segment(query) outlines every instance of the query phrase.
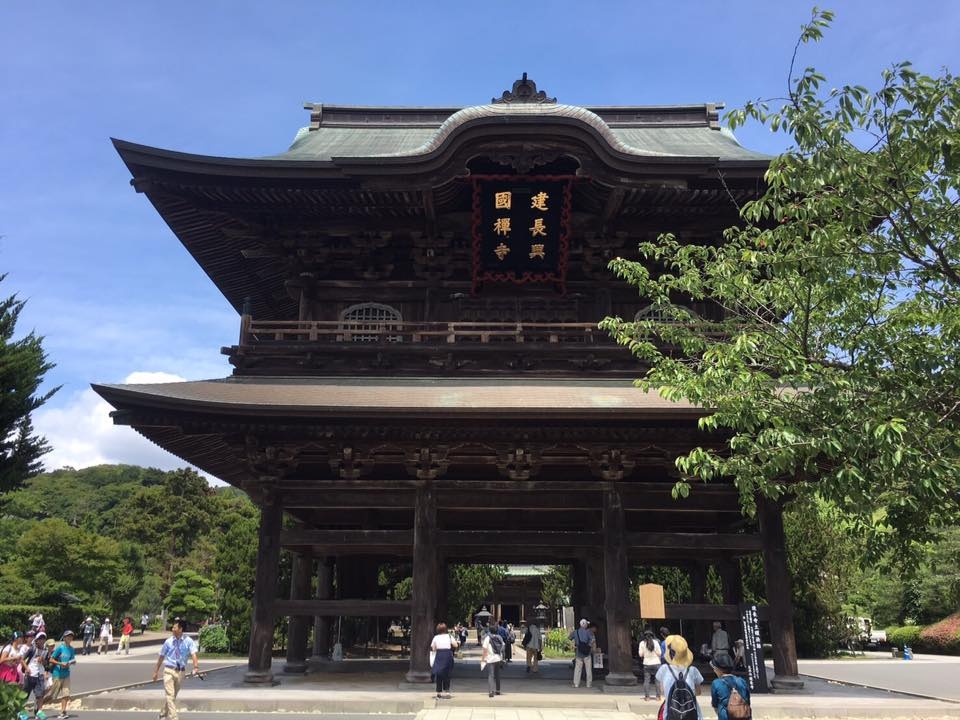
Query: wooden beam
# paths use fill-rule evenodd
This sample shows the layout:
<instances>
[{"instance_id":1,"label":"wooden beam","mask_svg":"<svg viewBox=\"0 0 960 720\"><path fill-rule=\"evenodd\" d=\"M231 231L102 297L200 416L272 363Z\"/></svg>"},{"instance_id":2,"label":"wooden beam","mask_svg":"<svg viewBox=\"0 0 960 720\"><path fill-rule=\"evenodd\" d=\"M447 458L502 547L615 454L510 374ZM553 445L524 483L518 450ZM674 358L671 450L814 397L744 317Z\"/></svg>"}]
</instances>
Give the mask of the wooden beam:
<instances>
[{"instance_id":1,"label":"wooden beam","mask_svg":"<svg viewBox=\"0 0 960 720\"><path fill-rule=\"evenodd\" d=\"M287 600L280 599L275 602L274 611L277 616L303 617L330 616L364 617L409 616L411 603L407 601L385 600L337 599L323 600L319 599Z\"/></svg>"},{"instance_id":2,"label":"wooden beam","mask_svg":"<svg viewBox=\"0 0 960 720\"><path fill-rule=\"evenodd\" d=\"M309 546L313 545L347 547L366 546L389 546L394 545L406 547L411 547L413 543L413 530L326 530L294 529L284 531L281 535L281 544L285 546Z\"/></svg>"},{"instance_id":3,"label":"wooden beam","mask_svg":"<svg viewBox=\"0 0 960 720\"><path fill-rule=\"evenodd\" d=\"M718 605L702 603L683 603L681 604L666 604L665 609L667 619L675 619L697 621L708 621L718 620L734 622L739 620L738 605ZM769 610L767 606L758 606L758 613L761 620L769 620ZM639 608L636 608L637 616L639 618Z\"/></svg>"}]
</instances>

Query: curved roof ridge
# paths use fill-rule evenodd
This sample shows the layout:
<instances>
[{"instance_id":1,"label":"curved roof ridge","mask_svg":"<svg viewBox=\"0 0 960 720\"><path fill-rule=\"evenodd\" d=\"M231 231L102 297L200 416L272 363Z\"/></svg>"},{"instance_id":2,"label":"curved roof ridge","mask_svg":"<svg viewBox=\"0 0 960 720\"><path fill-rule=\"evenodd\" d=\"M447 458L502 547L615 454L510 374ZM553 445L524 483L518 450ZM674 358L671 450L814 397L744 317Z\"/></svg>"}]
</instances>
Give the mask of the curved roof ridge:
<instances>
[{"instance_id":1,"label":"curved roof ridge","mask_svg":"<svg viewBox=\"0 0 960 720\"><path fill-rule=\"evenodd\" d=\"M416 147L391 153L386 153L381 157L408 157L428 154L436 150L460 127L471 121L487 118L517 116L561 117L580 121L596 130L613 149L628 155L667 156L668 153L645 150L623 143L612 131L609 125L598 115L585 107L563 104L504 104L477 105L464 108L451 115L428 141Z\"/></svg>"}]
</instances>

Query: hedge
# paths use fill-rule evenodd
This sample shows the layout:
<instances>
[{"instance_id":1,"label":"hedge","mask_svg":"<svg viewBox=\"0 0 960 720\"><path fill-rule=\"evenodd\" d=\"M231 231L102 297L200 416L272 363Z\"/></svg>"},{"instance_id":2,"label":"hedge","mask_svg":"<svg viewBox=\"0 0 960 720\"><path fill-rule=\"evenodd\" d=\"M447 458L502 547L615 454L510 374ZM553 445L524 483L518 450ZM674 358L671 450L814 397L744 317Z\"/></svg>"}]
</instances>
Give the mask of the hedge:
<instances>
[{"instance_id":1,"label":"hedge","mask_svg":"<svg viewBox=\"0 0 960 720\"><path fill-rule=\"evenodd\" d=\"M923 628L919 635L918 647L924 652L939 654L960 655L960 612L944 619L939 622Z\"/></svg>"},{"instance_id":2,"label":"hedge","mask_svg":"<svg viewBox=\"0 0 960 720\"><path fill-rule=\"evenodd\" d=\"M923 628L919 626L910 626L896 627L891 627L886 629L887 640L891 645L902 649L905 646L909 646L915 650L917 646L917 641Z\"/></svg>"},{"instance_id":3,"label":"hedge","mask_svg":"<svg viewBox=\"0 0 960 720\"><path fill-rule=\"evenodd\" d=\"M5 640L9 638L14 631L23 632L29 629L30 623L29 617L39 611L43 615L48 636L52 638L59 638L61 633L66 629L70 629L76 632L86 616L83 608L67 606L63 607L28 605L0 605L0 636Z\"/></svg>"}]
</instances>

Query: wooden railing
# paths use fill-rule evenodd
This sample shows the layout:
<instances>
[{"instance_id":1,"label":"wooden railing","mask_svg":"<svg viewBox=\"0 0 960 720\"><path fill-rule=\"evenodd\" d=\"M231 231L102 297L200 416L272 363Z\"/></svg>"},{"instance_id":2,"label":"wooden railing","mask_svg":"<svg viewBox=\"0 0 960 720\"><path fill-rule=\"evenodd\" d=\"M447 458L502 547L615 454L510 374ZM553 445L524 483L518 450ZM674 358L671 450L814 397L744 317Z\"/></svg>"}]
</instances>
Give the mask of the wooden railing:
<instances>
[{"instance_id":1,"label":"wooden railing","mask_svg":"<svg viewBox=\"0 0 960 720\"><path fill-rule=\"evenodd\" d=\"M525 323L469 322L407 322L387 321L381 324L369 323L346 323L335 321L254 321L245 316L241 327L240 346L314 342L323 343L404 343L437 345L448 344L525 343L538 343L613 344L611 337L594 323Z\"/></svg>"}]
</instances>

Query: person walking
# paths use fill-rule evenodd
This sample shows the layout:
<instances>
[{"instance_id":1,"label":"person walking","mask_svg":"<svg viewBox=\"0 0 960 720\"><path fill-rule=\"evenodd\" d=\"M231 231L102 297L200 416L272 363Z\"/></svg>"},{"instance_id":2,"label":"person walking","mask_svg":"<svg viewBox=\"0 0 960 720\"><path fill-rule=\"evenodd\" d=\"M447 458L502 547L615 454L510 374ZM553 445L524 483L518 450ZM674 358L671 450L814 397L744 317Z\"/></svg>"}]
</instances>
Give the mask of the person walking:
<instances>
[{"instance_id":1,"label":"person walking","mask_svg":"<svg viewBox=\"0 0 960 720\"><path fill-rule=\"evenodd\" d=\"M76 663L75 654L72 644L74 633L69 629L64 631L60 644L56 646L50 657L52 682L48 700L53 703L60 702L60 712L57 716L58 720L66 720L69 716L66 709L70 699L70 680L71 666Z\"/></svg>"},{"instance_id":2,"label":"person walking","mask_svg":"<svg viewBox=\"0 0 960 720\"><path fill-rule=\"evenodd\" d=\"M142 613L140 620L140 627L141 635L143 635L149 624L150 617L149 613Z\"/></svg>"},{"instance_id":3,"label":"person walking","mask_svg":"<svg viewBox=\"0 0 960 720\"><path fill-rule=\"evenodd\" d=\"M46 715L43 711L43 703L47 685L46 672L46 667L48 656L51 651L46 645L47 638L45 632L40 632L35 636L33 645L27 660L27 675L25 676L24 689L28 697L33 693L34 699L34 717L38 720L46 720ZM21 717L26 717L26 713Z\"/></svg>"},{"instance_id":4,"label":"person walking","mask_svg":"<svg viewBox=\"0 0 960 720\"><path fill-rule=\"evenodd\" d=\"M513 635L505 620L501 619L496 627L498 634L504 643L503 658L504 662L508 663L512 662L512 647L515 640L515 635Z\"/></svg>"},{"instance_id":5,"label":"person walking","mask_svg":"<svg viewBox=\"0 0 960 720\"><path fill-rule=\"evenodd\" d=\"M5 644L0 651L0 681L12 684L19 685L22 678L24 666L21 648L24 640L19 632L15 632L11 635L9 643Z\"/></svg>"},{"instance_id":6,"label":"person walking","mask_svg":"<svg viewBox=\"0 0 960 720\"><path fill-rule=\"evenodd\" d=\"M573 678L573 687L578 688L580 684L581 673L585 673L586 687L592 687L592 659L596 644L596 640L593 634L589 629L588 619L581 619L578 628L571 632L567 639L574 641L575 649L575 656Z\"/></svg>"},{"instance_id":7,"label":"person walking","mask_svg":"<svg viewBox=\"0 0 960 720\"><path fill-rule=\"evenodd\" d=\"M718 677L711 683L711 703L717 714L718 720L749 720L752 716L748 683L744 679L733 674L734 670L733 662L728 654L720 654L711 661L711 666Z\"/></svg>"},{"instance_id":8,"label":"person walking","mask_svg":"<svg viewBox=\"0 0 960 720\"><path fill-rule=\"evenodd\" d=\"M80 635L82 639L82 655L89 655L92 653L93 643L97 628L91 617L88 616L80 627Z\"/></svg>"},{"instance_id":9,"label":"person walking","mask_svg":"<svg viewBox=\"0 0 960 720\"><path fill-rule=\"evenodd\" d=\"M164 703L160 712L160 720L177 720L178 716L176 705L176 699L181 687L188 658L192 661L193 669L193 674L199 674L199 669L197 653L198 649L192 638L184 635L182 621L178 619L172 624L172 635L163 644L159 653L153 677L154 682L158 680L162 669L163 675Z\"/></svg>"},{"instance_id":10,"label":"person walking","mask_svg":"<svg viewBox=\"0 0 960 720\"><path fill-rule=\"evenodd\" d=\"M661 665L662 652L660 643L655 639L652 630L644 630L644 636L639 645L638 654L641 660L643 677L644 700L649 700L651 695L650 690L652 684L656 699L660 701L660 692L656 677Z\"/></svg>"},{"instance_id":11,"label":"person walking","mask_svg":"<svg viewBox=\"0 0 960 720\"><path fill-rule=\"evenodd\" d=\"M696 697L704 680L699 670L693 665L693 655L689 648L686 640L681 635L669 635L664 639L666 663L662 664L657 673L656 678L664 698L663 717L670 720L703 720L702 711Z\"/></svg>"},{"instance_id":12,"label":"person walking","mask_svg":"<svg viewBox=\"0 0 960 720\"><path fill-rule=\"evenodd\" d=\"M129 655L130 641L133 631L133 620L128 616L124 618L121 630L121 634L116 653L118 656L123 648L126 655Z\"/></svg>"},{"instance_id":13,"label":"person walking","mask_svg":"<svg viewBox=\"0 0 960 720\"><path fill-rule=\"evenodd\" d=\"M460 644L453 640L447 628L446 624L441 622L435 628L436 633L431 642L432 670L436 683L436 698L448 699L452 697L450 693L450 679L454 663L454 652Z\"/></svg>"},{"instance_id":14,"label":"person walking","mask_svg":"<svg viewBox=\"0 0 960 720\"><path fill-rule=\"evenodd\" d=\"M104 618L100 628L99 638L100 637L97 654L100 655L101 653L106 654L109 650L109 646L112 642L113 636L113 628L109 618Z\"/></svg>"},{"instance_id":15,"label":"person walking","mask_svg":"<svg viewBox=\"0 0 960 720\"><path fill-rule=\"evenodd\" d=\"M539 673L539 660L543 645L543 637L540 629L536 621L532 621L528 626L523 638L522 644L525 649L526 659L526 673Z\"/></svg>"},{"instance_id":16,"label":"person walking","mask_svg":"<svg viewBox=\"0 0 960 720\"><path fill-rule=\"evenodd\" d=\"M483 636L480 666L482 671L486 668L488 675L488 694L490 698L501 694L501 671L503 663L504 642L497 632L495 623L491 622Z\"/></svg>"}]
</instances>

